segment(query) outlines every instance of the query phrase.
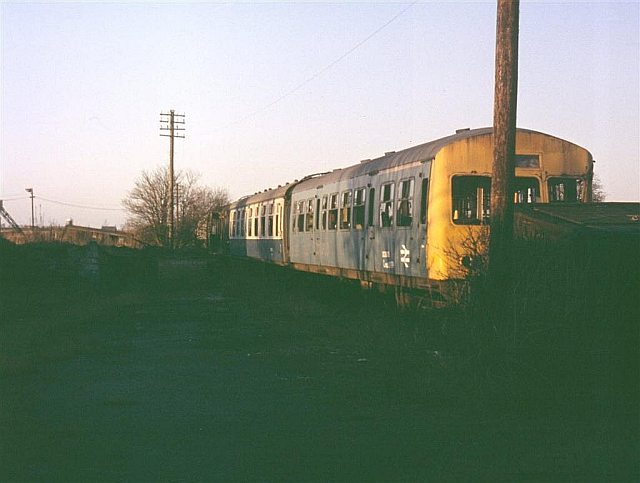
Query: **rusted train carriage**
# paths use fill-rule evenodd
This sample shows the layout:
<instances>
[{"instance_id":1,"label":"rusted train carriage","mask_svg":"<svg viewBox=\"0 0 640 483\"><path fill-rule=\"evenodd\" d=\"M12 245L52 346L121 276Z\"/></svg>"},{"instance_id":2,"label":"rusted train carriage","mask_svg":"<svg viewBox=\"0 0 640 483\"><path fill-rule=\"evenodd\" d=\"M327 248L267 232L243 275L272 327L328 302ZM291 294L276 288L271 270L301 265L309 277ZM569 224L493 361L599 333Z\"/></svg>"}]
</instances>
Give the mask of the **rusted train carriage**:
<instances>
[{"instance_id":1,"label":"rusted train carriage","mask_svg":"<svg viewBox=\"0 0 640 483\"><path fill-rule=\"evenodd\" d=\"M477 236L488 227L493 145L492 128L460 130L450 136L397 152L388 152L382 157L323 174L311 175L298 182L243 198L229 205L223 216L230 254L290 266L296 269L357 279L367 283L417 288L431 287L433 283L457 277L460 273L460 259L450 255L470 237ZM518 129L516 137L516 182L514 192L514 203L586 202L591 200L593 158L587 150L565 140L530 130Z\"/></svg>"}]
</instances>

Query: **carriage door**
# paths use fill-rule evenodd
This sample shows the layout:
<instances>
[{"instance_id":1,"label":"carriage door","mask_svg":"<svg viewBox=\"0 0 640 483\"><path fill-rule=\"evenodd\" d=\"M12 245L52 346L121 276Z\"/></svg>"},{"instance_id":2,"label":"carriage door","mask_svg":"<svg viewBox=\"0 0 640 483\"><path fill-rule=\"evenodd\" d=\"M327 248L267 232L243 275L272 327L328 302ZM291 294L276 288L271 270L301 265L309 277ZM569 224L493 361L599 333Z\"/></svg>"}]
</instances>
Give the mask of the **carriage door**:
<instances>
[{"instance_id":1,"label":"carriage door","mask_svg":"<svg viewBox=\"0 0 640 483\"><path fill-rule=\"evenodd\" d=\"M428 206L430 182L429 176L430 166L430 162L425 164L419 180L419 185L416 200L419 204L416 208L416 215L418 227L418 231L417 236L419 253L417 259L417 275L420 277L427 277L427 236Z\"/></svg>"},{"instance_id":2,"label":"carriage door","mask_svg":"<svg viewBox=\"0 0 640 483\"><path fill-rule=\"evenodd\" d=\"M366 243L366 264L367 270L392 275L396 273L395 246L395 209L395 180L391 178L386 180L381 180L375 191L371 187L368 206L369 210Z\"/></svg>"},{"instance_id":3,"label":"carriage door","mask_svg":"<svg viewBox=\"0 0 640 483\"><path fill-rule=\"evenodd\" d=\"M366 229L367 228L366 217L367 188L364 187L354 189L353 202L353 238L355 242L355 254L356 256L355 265L358 270L362 271L366 269L365 259L366 255L367 234Z\"/></svg>"},{"instance_id":4,"label":"carriage door","mask_svg":"<svg viewBox=\"0 0 640 483\"><path fill-rule=\"evenodd\" d=\"M322 244L321 217L321 198L317 195L312 201L313 205L313 219L312 228L313 232L311 234L313 251L312 252L311 263L314 265L322 265L322 258L321 256Z\"/></svg>"},{"instance_id":5,"label":"carriage door","mask_svg":"<svg viewBox=\"0 0 640 483\"><path fill-rule=\"evenodd\" d=\"M376 254L376 230L375 226L376 214L376 187L369 187L366 193L366 216L363 237L364 239L362 244L363 260L363 269L370 272L373 272L379 269Z\"/></svg>"}]
</instances>

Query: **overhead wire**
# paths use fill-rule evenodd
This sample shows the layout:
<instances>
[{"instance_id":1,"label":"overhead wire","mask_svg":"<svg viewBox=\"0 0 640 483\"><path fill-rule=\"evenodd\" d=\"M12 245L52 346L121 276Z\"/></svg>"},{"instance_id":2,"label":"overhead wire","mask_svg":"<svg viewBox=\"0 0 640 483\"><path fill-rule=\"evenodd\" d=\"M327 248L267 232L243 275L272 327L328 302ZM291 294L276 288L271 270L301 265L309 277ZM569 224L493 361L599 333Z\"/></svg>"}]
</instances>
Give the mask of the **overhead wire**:
<instances>
[{"instance_id":1,"label":"overhead wire","mask_svg":"<svg viewBox=\"0 0 640 483\"><path fill-rule=\"evenodd\" d=\"M23 195L19 194L21 195L12 195L0 196L0 200L5 201L13 201L18 200L29 199L29 196Z\"/></svg>"},{"instance_id":2,"label":"overhead wire","mask_svg":"<svg viewBox=\"0 0 640 483\"><path fill-rule=\"evenodd\" d=\"M262 107L213 131L218 132L241 123L266 111L278 103L295 93L309 83L321 76L356 50L404 14L409 9L419 2L419 0L415 0L383 24L336 59L304 80L269 103Z\"/></svg>"},{"instance_id":3,"label":"overhead wire","mask_svg":"<svg viewBox=\"0 0 640 483\"><path fill-rule=\"evenodd\" d=\"M78 208L95 210L108 211L126 211L125 208L105 207L94 206L90 205L86 205L74 203L55 200L38 195L35 195L34 198L56 204Z\"/></svg>"}]
</instances>

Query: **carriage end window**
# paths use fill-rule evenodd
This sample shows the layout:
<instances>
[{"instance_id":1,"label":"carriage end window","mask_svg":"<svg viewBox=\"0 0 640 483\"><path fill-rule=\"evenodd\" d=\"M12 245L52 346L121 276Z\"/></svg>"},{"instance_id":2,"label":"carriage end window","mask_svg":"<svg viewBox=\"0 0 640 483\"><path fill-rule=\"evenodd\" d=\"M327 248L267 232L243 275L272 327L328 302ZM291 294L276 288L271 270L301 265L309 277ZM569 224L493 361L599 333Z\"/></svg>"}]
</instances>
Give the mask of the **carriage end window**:
<instances>
[{"instance_id":1,"label":"carriage end window","mask_svg":"<svg viewBox=\"0 0 640 483\"><path fill-rule=\"evenodd\" d=\"M490 191L491 181L490 177L482 176L455 176L452 182L452 217L455 224L477 225L482 224L488 224L490 213Z\"/></svg>"},{"instance_id":2,"label":"carriage end window","mask_svg":"<svg viewBox=\"0 0 640 483\"><path fill-rule=\"evenodd\" d=\"M549 196L549 202L579 202L585 199L584 195L586 187L584 180L570 177L564 177L560 178L551 178L548 180Z\"/></svg>"},{"instance_id":3,"label":"carriage end window","mask_svg":"<svg viewBox=\"0 0 640 483\"><path fill-rule=\"evenodd\" d=\"M540 168L540 156L535 154L516 154L515 157L515 166L521 168Z\"/></svg>"},{"instance_id":4,"label":"carriage end window","mask_svg":"<svg viewBox=\"0 0 640 483\"><path fill-rule=\"evenodd\" d=\"M514 203L519 204L523 204L536 203L541 201L540 196L539 182L536 178L528 177L515 177L514 198Z\"/></svg>"}]
</instances>

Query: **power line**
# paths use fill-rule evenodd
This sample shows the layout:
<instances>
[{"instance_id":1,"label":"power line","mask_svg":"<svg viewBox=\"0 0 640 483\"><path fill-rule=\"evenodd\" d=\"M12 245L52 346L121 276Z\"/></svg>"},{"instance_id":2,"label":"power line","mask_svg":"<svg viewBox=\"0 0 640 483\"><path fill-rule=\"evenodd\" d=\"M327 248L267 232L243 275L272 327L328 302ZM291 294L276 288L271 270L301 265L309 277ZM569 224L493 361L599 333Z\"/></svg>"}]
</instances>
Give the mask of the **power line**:
<instances>
[{"instance_id":1,"label":"power line","mask_svg":"<svg viewBox=\"0 0 640 483\"><path fill-rule=\"evenodd\" d=\"M396 20L420 0L415 0L394 16L366 37L336 59L298 84L290 90L286 92L268 104L250 113L243 117L231 122L213 132L218 132L243 122L266 111L286 98L292 95L309 83L322 75L344 59L384 29Z\"/></svg>"},{"instance_id":2,"label":"power line","mask_svg":"<svg viewBox=\"0 0 640 483\"><path fill-rule=\"evenodd\" d=\"M34 195L34 198L38 199L55 204L79 208L96 210L111 211L126 211L126 208L104 207L90 205L86 205L75 203L51 199L38 195ZM6 202L11 201L25 200L30 199L30 196L17 196L7 197L6 196L0 197L1 200Z\"/></svg>"},{"instance_id":3,"label":"power line","mask_svg":"<svg viewBox=\"0 0 640 483\"><path fill-rule=\"evenodd\" d=\"M35 198L55 204L73 207L87 209L105 211L127 211L123 208L103 207L73 203L50 199L36 194Z\"/></svg>"}]
</instances>

